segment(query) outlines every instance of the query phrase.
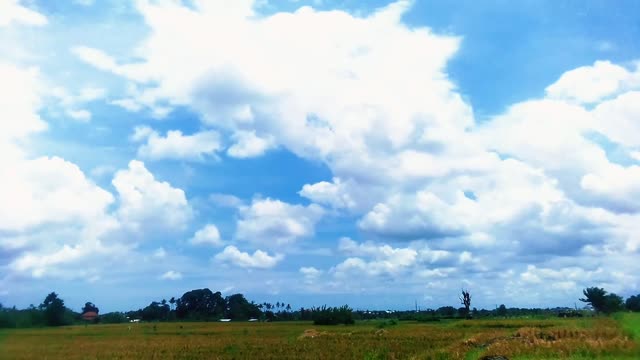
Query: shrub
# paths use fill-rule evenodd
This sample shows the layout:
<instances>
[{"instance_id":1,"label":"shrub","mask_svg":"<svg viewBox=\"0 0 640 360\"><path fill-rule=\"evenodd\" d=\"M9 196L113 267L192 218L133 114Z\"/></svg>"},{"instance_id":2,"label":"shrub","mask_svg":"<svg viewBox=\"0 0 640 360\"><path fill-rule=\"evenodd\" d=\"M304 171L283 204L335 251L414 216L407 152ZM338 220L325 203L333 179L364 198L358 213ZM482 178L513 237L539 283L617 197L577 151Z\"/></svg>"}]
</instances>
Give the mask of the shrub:
<instances>
[{"instance_id":1,"label":"shrub","mask_svg":"<svg viewBox=\"0 0 640 360\"><path fill-rule=\"evenodd\" d=\"M312 318L315 325L335 325L342 324L349 325L355 323L353 316L352 309L346 305L339 307L327 307L326 305L320 308L312 308Z\"/></svg>"}]
</instances>

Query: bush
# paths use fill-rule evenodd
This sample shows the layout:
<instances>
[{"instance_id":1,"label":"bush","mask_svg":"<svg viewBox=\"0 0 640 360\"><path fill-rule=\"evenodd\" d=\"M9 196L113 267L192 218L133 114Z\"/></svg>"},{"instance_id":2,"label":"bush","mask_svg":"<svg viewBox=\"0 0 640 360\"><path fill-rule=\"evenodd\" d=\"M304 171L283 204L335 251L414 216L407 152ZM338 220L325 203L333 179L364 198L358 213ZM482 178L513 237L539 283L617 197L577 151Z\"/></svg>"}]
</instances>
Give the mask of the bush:
<instances>
[{"instance_id":1,"label":"bush","mask_svg":"<svg viewBox=\"0 0 640 360\"><path fill-rule=\"evenodd\" d=\"M346 305L339 307L326 307L326 305L320 308L312 308L312 318L315 325L336 325L341 324L350 325L355 323L353 316L352 309Z\"/></svg>"}]
</instances>

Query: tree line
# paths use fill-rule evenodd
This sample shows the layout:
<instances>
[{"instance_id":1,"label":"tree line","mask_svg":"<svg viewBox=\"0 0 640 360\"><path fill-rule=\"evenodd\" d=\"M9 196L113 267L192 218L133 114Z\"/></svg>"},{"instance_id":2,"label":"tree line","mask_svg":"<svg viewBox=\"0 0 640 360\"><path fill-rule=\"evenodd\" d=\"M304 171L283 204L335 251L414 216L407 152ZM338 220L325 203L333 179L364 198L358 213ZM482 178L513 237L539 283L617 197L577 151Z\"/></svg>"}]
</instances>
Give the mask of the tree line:
<instances>
[{"instance_id":1,"label":"tree line","mask_svg":"<svg viewBox=\"0 0 640 360\"><path fill-rule=\"evenodd\" d=\"M339 307L318 307L293 309L290 304L278 301L274 304L265 302L259 304L246 299L242 293L223 297L220 291L214 292L207 288L190 290L179 297L172 297L168 300L153 301L144 308L125 312L113 312L83 318L83 314L92 313L99 314L99 309L93 302L86 302L80 312L73 311L65 306L64 301L54 292L48 294L40 305L22 309L4 307L0 303L0 328L14 328L69 325L89 322L118 323L137 321L216 321L222 319L237 321L253 319L263 321L313 321L316 325L351 324L357 320L390 319L428 321L436 321L443 318L468 318L538 316L582 316L583 312L566 308L541 309L537 308L508 308L503 304L491 310L471 308L471 294L463 289L459 300L462 307L446 306L435 309L401 311L359 310L355 311L346 305ZM584 297L578 300L586 303L597 314L608 314L623 310L640 312L640 294L631 296L625 300L620 296L597 287L590 287L583 290Z\"/></svg>"}]
</instances>

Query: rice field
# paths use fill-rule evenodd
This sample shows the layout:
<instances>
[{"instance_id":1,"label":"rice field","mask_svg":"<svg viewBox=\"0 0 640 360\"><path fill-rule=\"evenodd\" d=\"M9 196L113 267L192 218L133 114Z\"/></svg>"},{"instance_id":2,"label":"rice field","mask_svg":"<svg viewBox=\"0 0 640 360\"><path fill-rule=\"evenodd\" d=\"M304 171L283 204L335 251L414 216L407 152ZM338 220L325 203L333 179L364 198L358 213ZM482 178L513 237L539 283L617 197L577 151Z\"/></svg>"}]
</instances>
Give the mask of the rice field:
<instances>
[{"instance_id":1,"label":"rice field","mask_svg":"<svg viewBox=\"0 0 640 360\"><path fill-rule=\"evenodd\" d=\"M396 325L374 321L363 321L351 326L314 326L308 322L250 323L151 323L75 326L56 328L0 330L0 359L479 359L488 355L501 355L510 359L640 359L639 337L640 317L636 314L622 314L614 318L550 319L455 320L430 323L401 322Z\"/></svg>"}]
</instances>

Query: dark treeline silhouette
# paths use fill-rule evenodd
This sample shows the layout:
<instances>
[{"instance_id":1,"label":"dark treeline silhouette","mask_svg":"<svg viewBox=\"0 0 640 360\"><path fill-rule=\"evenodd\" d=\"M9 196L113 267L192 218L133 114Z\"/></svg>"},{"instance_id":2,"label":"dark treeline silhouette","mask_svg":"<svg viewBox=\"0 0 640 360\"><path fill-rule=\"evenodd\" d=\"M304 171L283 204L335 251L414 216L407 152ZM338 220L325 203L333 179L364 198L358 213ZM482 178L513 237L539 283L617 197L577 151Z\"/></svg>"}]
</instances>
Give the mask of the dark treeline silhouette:
<instances>
[{"instance_id":1,"label":"dark treeline silhouette","mask_svg":"<svg viewBox=\"0 0 640 360\"><path fill-rule=\"evenodd\" d=\"M243 294L235 294L225 297L219 292L213 292L207 288L188 291L178 298L172 297L168 300L153 301L146 307L133 311L99 314L99 309L93 302L86 302L80 312L76 312L66 307L63 300L54 292L48 294L40 305L21 309L0 306L0 328L20 328L95 323L119 323L143 321L148 322L177 321L216 321L222 319L237 321L253 320L258 321L312 321L317 325L352 324L358 320L386 319L390 320L437 321L441 319L459 319L519 317L541 317L558 316L565 317L582 316L586 314L608 314L618 311L631 311L640 312L640 294L630 297L625 301L619 296L596 287L590 287L583 290L584 298L579 299L589 305L582 310L567 308L508 308L503 304L490 310L471 308L471 295L464 289L460 298L462 307L445 306L435 309L398 311L364 310L353 310L346 305L341 307L318 307L293 309L290 304L278 301L274 304L266 302L258 304L245 298Z\"/></svg>"}]
</instances>

